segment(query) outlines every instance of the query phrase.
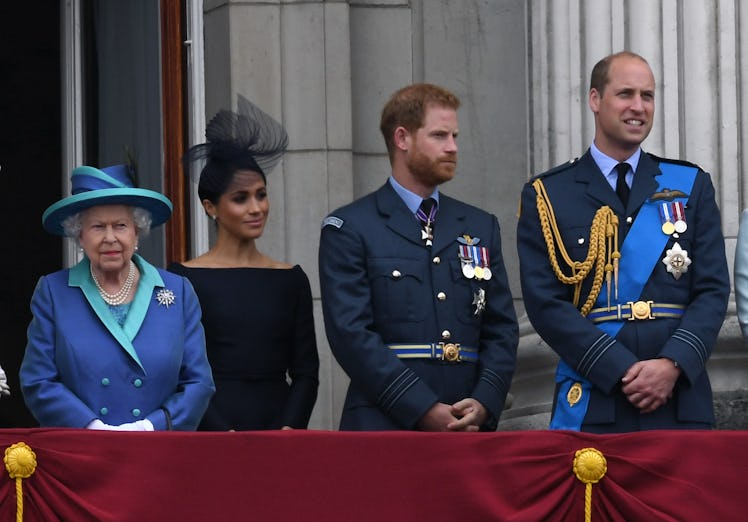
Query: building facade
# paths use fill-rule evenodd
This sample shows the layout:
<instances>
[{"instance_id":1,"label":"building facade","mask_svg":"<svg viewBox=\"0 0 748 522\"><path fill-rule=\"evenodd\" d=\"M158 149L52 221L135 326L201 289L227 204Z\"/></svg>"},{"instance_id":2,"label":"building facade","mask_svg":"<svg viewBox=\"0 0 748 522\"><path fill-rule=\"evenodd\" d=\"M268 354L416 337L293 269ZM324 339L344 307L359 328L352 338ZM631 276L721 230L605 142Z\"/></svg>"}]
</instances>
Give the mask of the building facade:
<instances>
[{"instance_id":1,"label":"building facade","mask_svg":"<svg viewBox=\"0 0 748 522\"><path fill-rule=\"evenodd\" d=\"M321 363L320 392L310 427L335 430L348 380L331 355L324 335L316 264L320 224L326 213L381 186L390 174L386 149L378 128L380 110L391 93L406 84L423 81L444 85L461 97L458 174L443 191L496 214L502 227L503 247L522 330L517 373L512 388L513 401L499 428L507 429L547 427L556 357L535 335L523 314L515 241L516 215L521 187L533 174L583 154L593 137L593 120L587 105L589 74L594 63L606 54L626 49L642 54L651 64L657 81L655 125L643 148L658 155L695 161L712 174L721 211L729 265L733 260L740 212L746 205L743 153L748 135L741 124L748 109L748 83L742 76L748 56L748 12L738 0L681 2L674 0L141 0L134 2L72 0L60 3L45 15L59 24L60 172L47 174L64 195L70 170L76 163L116 163L123 143L135 146L148 169L144 186L167 192L175 201L177 228L156 236L146 248L155 264L201 253L210 245L210 232L189 179L176 199L170 190L179 185L168 151L202 141L205 121L220 108L235 108L237 93L245 96L283 123L291 139L288 152L268 180L272 214L260 247L271 256L302 265L311 280ZM748 388L748 365L733 302L709 368L716 393L733 396ZM181 64L176 85L177 100L163 88L172 75L164 38L173 31L179 36ZM70 247L53 243L44 248L64 265L76 260ZM27 311L32 285L24 302L22 290L11 307ZM164 108L177 102L177 119L169 119ZM180 26L176 31L164 22L172 19Z\"/></svg>"}]
</instances>

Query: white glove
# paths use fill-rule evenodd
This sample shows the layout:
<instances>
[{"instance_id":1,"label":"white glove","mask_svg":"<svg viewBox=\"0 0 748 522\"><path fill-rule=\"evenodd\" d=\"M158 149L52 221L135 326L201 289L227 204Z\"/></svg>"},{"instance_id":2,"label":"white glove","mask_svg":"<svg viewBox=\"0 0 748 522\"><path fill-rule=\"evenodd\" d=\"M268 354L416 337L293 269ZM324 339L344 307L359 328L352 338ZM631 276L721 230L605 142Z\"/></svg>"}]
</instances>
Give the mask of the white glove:
<instances>
[{"instance_id":1,"label":"white glove","mask_svg":"<svg viewBox=\"0 0 748 522\"><path fill-rule=\"evenodd\" d=\"M89 423L85 428L93 430L116 430L116 427L104 423L99 419L95 419Z\"/></svg>"},{"instance_id":2,"label":"white glove","mask_svg":"<svg viewBox=\"0 0 748 522\"><path fill-rule=\"evenodd\" d=\"M1 366L0 369L0 396L5 395L7 396L10 395L10 389L7 383L7 376Z\"/></svg>"},{"instance_id":3,"label":"white glove","mask_svg":"<svg viewBox=\"0 0 748 522\"><path fill-rule=\"evenodd\" d=\"M136 421L129 423L125 423L118 426L114 426L113 429L120 431L154 431L154 427L150 420L146 419Z\"/></svg>"},{"instance_id":4,"label":"white glove","mask_svg":"<svg viewBox=\"0 0 748 522\"><path fill-rule=\"evenodd\" d=\"M141 420L130 423L127 423L115 426L106 424L99 419L95 419L86 426L86 429L116 431L154 431L154 427L150 420L146 419Z\"/></svg>"}]
</instances>

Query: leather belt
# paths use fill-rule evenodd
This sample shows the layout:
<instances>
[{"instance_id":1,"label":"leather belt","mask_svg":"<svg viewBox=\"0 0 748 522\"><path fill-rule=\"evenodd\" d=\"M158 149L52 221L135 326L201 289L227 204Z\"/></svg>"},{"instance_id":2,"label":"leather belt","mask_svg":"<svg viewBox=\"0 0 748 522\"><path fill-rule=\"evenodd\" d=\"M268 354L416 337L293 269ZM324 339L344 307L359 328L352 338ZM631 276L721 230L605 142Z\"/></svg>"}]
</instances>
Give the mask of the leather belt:
<instances>
[{"instance_id":1,"label":"leather belt","mask_svg":"<svg viewBox=\"0 0 748 522\"><path fill-rule=\"evenodd\" d=\"M479 358L478 349L462 346L458 343L441 343L419 344L389 344L388 346L400 359L426 359L441 360L451 362L477 362Z\"/></svg>"},{"instance_id":2,"label":"leather belt","mask_svg":"<svg viewBox=\"0 0 748 522\"><path fill-rule=\"evenodd\" d=\"M640 301L632 302L630 301L624 304L619 304L615 306L597 308L590 311L586 317L594 323L598 323L608 321L620 321L627 320L631 321L642 320L651 320L659 318L677 318L683 315L686 305L661 303L655 303L652 301Z\"/></svg>"}]
</instances>

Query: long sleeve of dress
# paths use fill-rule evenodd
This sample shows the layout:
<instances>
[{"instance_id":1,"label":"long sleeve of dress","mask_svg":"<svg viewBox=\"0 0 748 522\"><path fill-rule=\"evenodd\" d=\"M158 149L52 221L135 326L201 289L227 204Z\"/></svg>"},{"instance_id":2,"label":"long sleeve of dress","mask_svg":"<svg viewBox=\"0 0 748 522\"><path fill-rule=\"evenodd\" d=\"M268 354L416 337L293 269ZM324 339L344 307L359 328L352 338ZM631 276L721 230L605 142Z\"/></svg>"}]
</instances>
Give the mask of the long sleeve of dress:
<instances>
[{"instance_id":1,"label":"long sleeve of dress","mask_svg":"<svg viewBox=\"0 0 748 522\"><path fill-rule=\"evenodd\" d=\"M307 428L316 399L319 381L318 377L319 367L319 361L315 333L312 295L309 281L303 271L299 270L298 285L299 290L296 308L291 362L288 372L291 382L290 392L281 416L282 424L294 428Z\"/></svg>"}]
</instances>

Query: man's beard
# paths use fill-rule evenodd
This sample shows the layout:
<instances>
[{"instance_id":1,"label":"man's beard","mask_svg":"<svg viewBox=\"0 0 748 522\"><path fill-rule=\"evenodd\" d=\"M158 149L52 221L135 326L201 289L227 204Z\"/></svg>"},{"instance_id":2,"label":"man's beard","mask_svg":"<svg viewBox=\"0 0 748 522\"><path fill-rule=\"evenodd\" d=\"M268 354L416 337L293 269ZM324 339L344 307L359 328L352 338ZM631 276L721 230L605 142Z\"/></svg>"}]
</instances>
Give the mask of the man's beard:
<instances>
[{"instance_id":1,"label":"man's beard","mask_svg":"<svg viewBox=\"0 0 748 522\"><path fill-rule=\"evenodd\" d=\"M417 152L408 162L407 167L415 179L428 186L436 186L452 179L456 167L456 155L441 155L438 159L434 160L425 155ZM455 163L443 163L447 159L454 161Z\"/></svg>"}]
</instances>

